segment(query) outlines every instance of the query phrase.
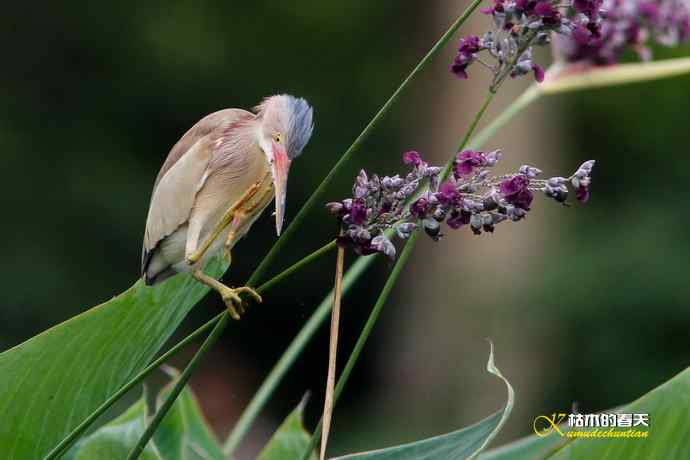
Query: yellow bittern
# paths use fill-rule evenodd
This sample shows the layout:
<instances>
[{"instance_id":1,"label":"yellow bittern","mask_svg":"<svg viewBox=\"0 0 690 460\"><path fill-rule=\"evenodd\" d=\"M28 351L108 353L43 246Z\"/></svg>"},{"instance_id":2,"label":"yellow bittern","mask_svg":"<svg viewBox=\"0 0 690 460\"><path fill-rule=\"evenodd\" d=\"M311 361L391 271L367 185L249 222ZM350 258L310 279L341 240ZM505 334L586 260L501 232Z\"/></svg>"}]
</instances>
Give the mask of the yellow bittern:
<instances>
[{"instance_id":1,"label":"yellow bittern","mask_svg":"<svg viewBox=\"0 0 690 460\"><path fill-rule=\"evenodd\" d=\"M276 230L279 236L284 220L287 178L291 162L300 154L310 138L313 130L312 109L305 100L287 95L277 95L266 98L253 112L237 109L226 109L208 115L195 124L171 149L155 181L144 236L142 260L142 276L147 285L154 285L177 273L188 271L198 280L220 293L232 318L238 319L246 306L239 294L246 294L261 303L261 296L248 286L232 289L203 272L205 262L222 248L229 263L231 249L247 232L275 195Z\"/></svg>"}]
</instances>

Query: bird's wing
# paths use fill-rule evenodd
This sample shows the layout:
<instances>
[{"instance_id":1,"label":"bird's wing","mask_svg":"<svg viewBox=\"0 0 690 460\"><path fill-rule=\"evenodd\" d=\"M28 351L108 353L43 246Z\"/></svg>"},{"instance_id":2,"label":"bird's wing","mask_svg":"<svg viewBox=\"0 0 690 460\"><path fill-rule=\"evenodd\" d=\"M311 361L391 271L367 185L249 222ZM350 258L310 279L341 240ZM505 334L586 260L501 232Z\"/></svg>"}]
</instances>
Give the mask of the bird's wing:
<instances>
[{"instance_id":1,"label":"bird's wing","mask_svg":"<svg viewBox=\"0 0 690 460\"><path fill-rule=\"evenodd\" d=\"M213 155L213 150L211 142L212 133L219 130L230 129L233 124L241 120L256 117L252 113L238 109L226 109L206 116L190 129L172 148L158 175L153 191L146 226L143 247L142 272L145 268L149 253L153 251L161 240L171 234L188 220L198 191L202 188L207 177L207 169Z\"/></svg>"}]
</instances>

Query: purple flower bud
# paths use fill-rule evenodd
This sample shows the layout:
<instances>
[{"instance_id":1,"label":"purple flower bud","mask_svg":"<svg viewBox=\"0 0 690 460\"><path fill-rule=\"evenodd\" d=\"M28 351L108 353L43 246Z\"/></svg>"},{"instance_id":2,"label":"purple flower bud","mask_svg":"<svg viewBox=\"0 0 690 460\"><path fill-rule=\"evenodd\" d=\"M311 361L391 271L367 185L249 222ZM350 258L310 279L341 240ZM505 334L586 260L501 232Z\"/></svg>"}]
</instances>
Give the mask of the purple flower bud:
<instances>
[{"instance_id":1,"label":"purple flower bud","mask_svg":"<svg viewBox=\"0 0 690 460\"><path fill-rule=\"evenodd\" d=\"M423 175L427 177L439 175L442 169L441 167L427 167Z\"/></svg>"},{"instance_id":2,"label":"purple flower bud","mask_svg":"<svg viewBox=\"0 0 690 460\"><path fill-rule=\"evenodd\" d=\"M468 36L461 39L459 43L458 54L457 54L451 67L451 72L461 79L467 79L468 77L466 70L469 65L475 60L477 54L482 48L482 44L480 38L477 36Z\"/></svg>"},{"instance_id":3,"label":"purple flower bud","mask_svg":"<svg viewBox=\"0 0 690 460\"><path fill-rule=\"evenodd\" d=\"M581 13L591 18L597 18L598 14L603 2L602 0L573 0L572 5L576 12Z\"/></svg>"},{"instance_id":4,"label":"purple flower bud","mask_svg":"<svg viewBox=\"0 0 690 460\"><path fill-rule=\"evenodd\" d=\"M529 178L522 174L518 174L500 183L500 190L507 202L525 210L529 210L533 197L532 192L527 188L529 184Z\"/></svg>"},{"instance_id":5,"label":"purple flower bud","mask_svg":"<svg viewBox=\"0 0 690 460\"><path fill-rule=\"evenodd\" d=\"M500 190L504 197L507 198L515 195L524 190L526 190L529 184L529 179L526 175L522 174L516 174L500 183Z\"/></svg>"},{"instance_id":6,"label":"purple flower bud","mask_svg":"<svg viewBox=\"0 0 690 460\"><path fill-rule=\"evenodd\" d=\"M568 188L564 185L560 185L552 186L548 182L544 188L544 192L546 196L554 199L558 202L563 203L567 200L568 194Z\"/></svg>"},{"instance_id":7,"label":"purple flower bud","mask_svg":"<svg viewBox=\"0 0 690 460\"><path fill-rule=\"evenodd\" d=\"M595 164L595 160L589 160L585 162L578 168L578 170L575 174L582 177L591 175L593 168Z\"/></svg>"},{"instance_id":8,"label":"purple flower bud","mask_svg":"<svg viewBox=\"0 0 690 460\"><path fill-rule=\"evenodd\" d=\"M363 199L354 199L350 213L350 220L352 224L357 225L363 225L367 218L367 209L366 204Z\"/></svg>"},{"instance_id":9,"label":"purple flower bud","mask_svg":"<svg viewBox=\"0 0 690 460\"><path fill-rule=\"evenodd\" d=\"M490 173L490 171L488 170L481 170L476 176L476 180L480 182L484 181L485 180L489 177Z\"/></svg>"},{"instance_id":10,"label":"purple flower bud","mask_svg":"<svg viewBox=\"0 0 690 460\"><path fill-rule=\"evenodd\" d=\"M434 210L432 217L438 222L442 222L444 221L448 211L440 207L439 207Z\"/></svg>"},{"instance_id":11,"label":"purple flower bud","mask_svg":"<svg viewBox=\"0 0 690 460\"><path fill-rule=\"evenodd\" d=\"M427 218L422 221L423 228L427 235L436 241L440 236L440 224L436 220Z\"/></svg>"},{"instance_id":12,"label":"purple flower bud","mask_svg":"<svg viewBox=\"0 0 690 460\"><path fill-rule=\"evenodd\" d=\"M364 228L359 228L355 229L352 233L351 238L352 240L358 243L366 243L370 241L371 239L371 235L369 231Z\"/></svg>"},{"instance_id":13,"label":"purple flower bud","mask_svg":"<svg viewBox=\"0 0 690 460\"><path fill-rule=\"evenodd\" d=\"M525 217L527 211L519 207L510 205L506 207L506 211L505 213L507 217L512 221L518 221Z\"/></svg>"},{"instance_id":14,"label":"purple flower bud","mask_svg":"<svg viewBox=\"0 0 690 460\"><path fill-rule=\"evenodd\" d=\"M455 183L450 181L446 181L439 187L439 191L435 195L441 205L452 206L460 203L461 197L456 187Z\"/></svg>"},{"instance_id":15,"label":"purple flower bud","mask_svg":"<svg viewBox=\"0 0 690 460\"><path fill-rule=\"evenodd\" d=\"M417 224L411 222L401 223L401 224L397 225L396 230L397 233L400 238L405 239L409 238L414 230L417 228Z\"/></svg>"},{"instance_id":16,"label":"purple flower bud","mask_svg":"<svg viewBox=\"0 0 690 460\"><path fill-rule=\"evenodd\" d=\"M523 175L527 176L530 180L531 179L535 178L543 172L540 169L527 165L523 165L519 168L518 172Z\"/></svg>"},{"instance_id":17,"label":"purple flower bud","mask_svg":"<svg viewBox=\"0 0 690 460\"><path fill-rule=\"evenodd\" d=\"M545 72L543 68L540 65L533 63L530 69L534 72L534 76L535 80L539 83L543 83L545 76Z\"/></svg>"},{"instance_id":18,"label":"purple flower bud","mask_svg":"<svg viewBox=\"0 0 690 460\"><path fill-rule=\"evenodd\" d=\"M581 186L576 189L576 199L581 202L585 203L589 200L590 194L590 192L587 186Z\"/></svg>"},{"instance_id":19,"label":"purple flower bud","mask_svg":"<svg viewBox=\"0 0 690 460\"><path fill-rule=\"evenodd\" d=\"M479 214L473 214L470 219L470 226L474 234L478 235L481 234L481 230L483 225L483 220L481 215Z\"/></svg>"},{"instance_id":20,"label":"purple flower bud","mask_svg":"<svg viewBox=\"0 0 690 460\"><path fill-rule=\"evenodd\" d=\"M408 165L412 165L416 167L420 166L423 162L420 155L417 151L408 151L403 154L402 160L404 164Z\"/></svg>"},{"instance_id":21,"label":"purple flower bud","mask_svg":"<svg viewBox=\"0 0 690 460\"><path fill-rule=\"evenodd\" d=\"M328 211L335 215L340 215L344 207L342 203L340 202L331 202L326 204L326 207Z\"/></svg>"},{"instance_id":22,"label":"purple flower bud","mask_svg":"<svg viewBox=\"0 0 690 460\"><path fill-rule=\"evenodd\" d=\"M470 223L471 213L463 210L461 211L453 211L450 216L446 222L452 229L458 229L464 225Z\"/></svg>"},{"instance_id":23,"label":"purple flower bud","mask_svg":"<svg viewBox=\"0 0 690 460\"><path fill-rule=\"evenodd\" d=\"M578 189L583 188L587 188L591 181L591 175L595 162L594 160L589 160L582 164L578 169L573 175L571 179L572 186Z\"/></svg>"},{"instance_id":24,"label":"purple flower bud","mask_svg":"<svg viewBox=\"0 0 690 460\"><path fill-rule=\"evenodd\" d=\"M372 239L370 244L371 248L378 252L382 253L392 259L395 258L396 252L395 246L392 243L386 236L382 235L378 235Z\"/></svg>"},{"instance_id":25,"label":"purple flower bud","mask_svg":"<svg viewBox=\"0 0 690 460\"><path fill-rule=\"evenodd\" d=\"M502 151L499 149L492 151L485 154L486 164L486 166L491 167L495 166L496 163L501 159L502 155Z\"/></svg>"},{"instance_id":26,"label":"purple flower bud","mask_svg":"<svg viewBox=\"0 0 690 460\"><path fill-rule=\"evenodd\" d=\"M454 163L454 176L458 179L464 176L471 174L474 168L486 165L486 159L483 152L467 150L458 154Z\"/></svg>"},{"instance_id":27,"label":"purple flower bud","mask_svg":"<svg viewBox=\"0 0 690 460\"><path fill-rule=\"evenodd\" d=\"M356 199L361 199L367 196L369 192L369 181L365 170L362 169L356 179L354 188L353 189L353 194Z\"/></svg>"},{"instance_id":28,"label":"purple flower bud","mask_svg":"<svg viewBox=\"0 0 690 460\"><path fill-rule=\"evenodd\" d=\"M431 209L431 205L427 199L423 197L421 197L414 202L410 207L410 213L414 216L421 219L425 219L427 215Z\"/></svg>"},{"instance_id":29,"label":"purple flower bud","mask_svg":"<svg viewBox=\"0 0 690 460\"><path fill-rule=\"evenodd\" d=\"M381 181L382 186L386 189L395 190L399 189L404 183L403 179L397 175L392 177L385 176Z\"/></svg>"}]
</instances>

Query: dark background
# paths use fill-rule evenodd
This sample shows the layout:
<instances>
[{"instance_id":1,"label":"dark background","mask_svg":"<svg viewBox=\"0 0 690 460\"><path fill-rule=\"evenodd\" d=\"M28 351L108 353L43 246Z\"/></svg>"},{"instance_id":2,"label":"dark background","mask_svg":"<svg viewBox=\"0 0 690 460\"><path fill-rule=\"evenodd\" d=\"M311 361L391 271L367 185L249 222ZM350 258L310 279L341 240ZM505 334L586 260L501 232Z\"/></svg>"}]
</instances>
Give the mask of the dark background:
<instances>
[{"instance_id":1,"label":"dark background","mask_svg":"<svg viewBox=\"0 0 690 460\"><path fill-rule=\"evenodd\" d=\"M307 98L316 109L316 134L290 173L288 221L386 98L461 9L462 2L352 2L177 2L5 4L0 32L4 62L0 78L0 140L3 176L0 278L4 286L0 312L0 349L5 349L126 289L138 276L141 241L153 179L173 143L204 114L226 107L251 108L267 95L286 92ZM516 145L506 166L543 159L553 175L567 175L586 159L597 159L593 200L585 207L562 208L541 200L528 221L498 229L494 236L451 235L437 244L421 244L368 344L335 418L333 451L378 447L447 431L480 419L502 405L503 389L484 373L488 336L495 342L498 364L516 386L519 400L502 440L529 434L533 416L578 404L586 412L627 403L688 366L690 215L687 211L690 171L688 117L690 78L684 78L550 97L522 115L519 131L508 127L493 147ZM215 428L224 437L264 377L332 284L333 257L326 257L275 290L242 321L233 324L192 381ZM346 196L355 173L362 167L389 174L398 170L401 151L417 147L439 162L448 156L479 104L471 94L483 91L487 81L477 71L470 82L459 82L446 71L453 50L451 45L369 140L328 192L328 200ZM324 328L276 394L241 453L249 459L307 390L314 391L307 422L312 426L320 409L326 366L328 331ZM392 264L381 260L347 300L341 342L343 363ZM226 281L244 281L276 238L268 212L237 248ZM336 226L324 210L315 211L274 270L280 270L333 237ZM188 332L223 308L219 299L211 295L192 312L179 333ZM658 58L687 54L688 49L655 51ZM528 82L507 82L508 94ZM472 25L479 30L489 22L478 16ZM511 100L500 97L490 116ZM441 137L454 140L437 150Z\"/></svg>"}]
</instances>

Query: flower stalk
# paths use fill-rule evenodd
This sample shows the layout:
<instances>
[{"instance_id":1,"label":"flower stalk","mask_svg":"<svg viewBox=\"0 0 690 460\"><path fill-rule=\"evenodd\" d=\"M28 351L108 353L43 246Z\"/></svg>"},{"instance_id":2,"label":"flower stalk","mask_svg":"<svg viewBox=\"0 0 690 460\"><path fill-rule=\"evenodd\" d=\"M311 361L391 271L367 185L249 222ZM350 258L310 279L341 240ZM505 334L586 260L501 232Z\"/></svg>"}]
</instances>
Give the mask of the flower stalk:
<instances>
[{"instance_id":1,"label":"flower stalk","mask_svg":"<svg viewBox=\"0 0 690 460\"><path fill-rule=\"evenodd\" d=\"M340 246L337 252L334 287L333 292L333 306L331 312L331 320L328 369L323 416L323 427L321 441L320 460L325 460L325 455L331 423L334 401L334 392L336 368L337 348L341 305L343 272L345 251L344 247Z\"/></svg>"}]
</instances>

